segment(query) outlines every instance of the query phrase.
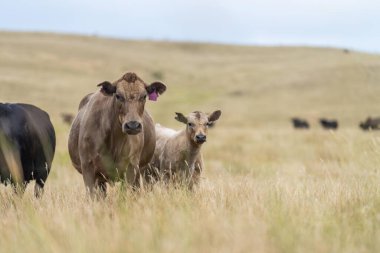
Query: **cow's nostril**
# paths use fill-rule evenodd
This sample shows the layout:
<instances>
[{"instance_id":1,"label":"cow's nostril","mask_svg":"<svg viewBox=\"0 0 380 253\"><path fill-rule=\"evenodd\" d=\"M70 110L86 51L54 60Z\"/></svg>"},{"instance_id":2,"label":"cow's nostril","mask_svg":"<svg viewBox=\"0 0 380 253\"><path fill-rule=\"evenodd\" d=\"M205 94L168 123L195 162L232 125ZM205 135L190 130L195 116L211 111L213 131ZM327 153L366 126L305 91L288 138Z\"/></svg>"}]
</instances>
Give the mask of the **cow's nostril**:
<instances>
[{"instance_id":1,"label":"cow's nostril","mask_svg":"<svg viewBox=\"0 0 380 253\"><path fill-rule=\"evenodd\" d=\"M196 141L202 143L206 141L206 136L204 135L196 135Z\"/></svg>"},{"instance_id":2,"label":"cow's nostril","mask_svg":"<svg viewBox=\"0 0 380 253\"><path fill-rule=\"evenodd\" d=\"M136 130L141 129L141 123L140 123L136 121L129 121L131 122L127 122L125 125L125 128L128 130Z\"/></svg>"}]
</instances>

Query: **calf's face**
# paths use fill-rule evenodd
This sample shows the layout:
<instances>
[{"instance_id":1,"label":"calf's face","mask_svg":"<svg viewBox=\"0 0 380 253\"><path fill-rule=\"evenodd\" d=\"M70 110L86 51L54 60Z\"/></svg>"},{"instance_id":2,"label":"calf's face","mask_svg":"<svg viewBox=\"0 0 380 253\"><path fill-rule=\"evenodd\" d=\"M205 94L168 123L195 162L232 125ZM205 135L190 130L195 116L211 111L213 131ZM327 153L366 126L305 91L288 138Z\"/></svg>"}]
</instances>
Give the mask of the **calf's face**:
<instances>
[{"instance_id":1,"label":"calf's face","mask_svg":"<svg viewBox=\"0 0 380 253\"><path fill-rule=\"evenodd\" d=\"M147 97L152 98L151 100L155 100L158 95L164 93L167 87L161 82L154 82L148 86L133 73L127 73L124 77L114 83L113 84L107 81L99 84L102 93L107 96L112 96L113 102L114 103L117 117L121 127L122 132L131 135L139 134L143 128L143 118L144 109Z\"/></svg>"},{"instance_id":2,"label":"calf's face","mask_svg":"<svg viewBox=\"0 0 380 253\"><path fill-rule=\"evenodd\" d=\"M187 125L186 132L190 140L194 143L198 145L202 144L207 141L207 136L208 128L213 126L216 120L218 120L221 115L221 111L217 110L209 115L202 112L196 111L191 113L186 117L181 113L176 113L175 119Z\"/></svg>"}]
</instances>

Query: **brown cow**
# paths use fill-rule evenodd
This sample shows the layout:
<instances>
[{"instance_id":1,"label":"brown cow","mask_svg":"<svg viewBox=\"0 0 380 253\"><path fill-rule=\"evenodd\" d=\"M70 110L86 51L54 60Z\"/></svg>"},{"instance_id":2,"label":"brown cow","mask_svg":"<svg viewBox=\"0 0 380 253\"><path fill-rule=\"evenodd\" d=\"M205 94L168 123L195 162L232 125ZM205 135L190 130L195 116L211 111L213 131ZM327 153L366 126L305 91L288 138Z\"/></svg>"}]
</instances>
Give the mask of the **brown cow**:
<instances>
[{"instance_id":1,"label":"brown cow","mask_svg":"<svg viewBox=\"0 0 380 253\"><path fill-rule=\"evenodd\" d=\"M202 112L196 111L191 113L186 117L181 113L176 113L176 120L186 124L186 129L178 132L172 129L156 124L156 148L151 165L153 169L157 168L158 173L162 174L165 180L171 179L175 182L186 183L191 190L193 184L197 184L204 166L201 151L202 144L206 142L207 137L208 127L213 126L221 115L221 111L218 110L208 115Z\"/></svg>"},{"instance_id":2,"label":"brown cow","mask_svg":"<svg viewBox=\"0 0 380 253\"><path fill-rule=\"evenodd\" d=\"M72 125L69 137L68 149L73 165L83 176L85 185L93 197L95 189L99 189L102 195L106 195L106 182L112 182L123 179L133 186L139 186L140 169L150 161L153 155L155 147L155 130L153 121L149 114L144 109L147 95L152 100L156 100L157 96L165 92L166 86L160 82L154 82L148 86L134 73L126 73L123 77L112 83L106 81L98 85L102 89L86 96L81 101L78 113Z\"/></svg>"}]
</instances>

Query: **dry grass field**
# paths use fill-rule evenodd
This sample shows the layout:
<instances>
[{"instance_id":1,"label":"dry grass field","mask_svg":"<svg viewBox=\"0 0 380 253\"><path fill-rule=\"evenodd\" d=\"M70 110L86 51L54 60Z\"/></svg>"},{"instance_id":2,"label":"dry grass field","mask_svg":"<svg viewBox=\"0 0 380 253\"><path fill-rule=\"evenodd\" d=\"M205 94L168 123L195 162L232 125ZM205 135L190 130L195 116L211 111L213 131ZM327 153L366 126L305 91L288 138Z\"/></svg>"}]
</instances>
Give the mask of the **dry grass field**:
<instances>
[{"instance_id":1,"label":"dry grass field","mask_svg":"<svg viewBox=\"0 0 380 253\"><path fill-rule=\"evenodd\" d=\"M57 132L57 149L52 171L46 185L45 194L41 200L34 199L31 184L22 198L14 196L10 187L0 186L0 252L277 252L380 252L380 132L362 132L357 124L369 115L380 116L380 56L354 52L345 53L342 49L287 47L252 47L200 44L140 41L129 41L64 35L0 32L0 102L30 102L49 112ZM223 113L203 149L206 167L200 187L194 192L157 186L151 191L140 192L122 191L120 186L110 187L108 197L101 201L91 201L86 196L82 178L71 165L66 146L69 128L60 118L62 112L75 113L80 99L88 93L96 90L96 85L105 80L113 81L129 70L137 72L147 83L161 78L169 89L157 102L147 102L147 108L157 122L178 129L184 126L174 120L174 111L186 113L195 110L209 111L220 108ZM334 132L322 130L318 123L318 117L339 118L340 129ZM288 120L293 116L306 117L311 123L310 131L295 131Z\"/></svg>"}]
</instances>

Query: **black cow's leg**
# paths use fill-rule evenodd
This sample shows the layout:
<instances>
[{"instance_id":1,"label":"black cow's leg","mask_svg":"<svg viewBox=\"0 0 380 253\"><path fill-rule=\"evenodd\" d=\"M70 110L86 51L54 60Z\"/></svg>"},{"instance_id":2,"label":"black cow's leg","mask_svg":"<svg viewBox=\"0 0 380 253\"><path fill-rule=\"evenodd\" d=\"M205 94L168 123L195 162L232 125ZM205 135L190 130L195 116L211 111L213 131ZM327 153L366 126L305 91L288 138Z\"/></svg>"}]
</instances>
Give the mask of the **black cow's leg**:
<instances>
[{"instance_id":1,"label":"black cow's leg","mask_svg":"<svg viewBox=\"0 0 380 253\"><path fill-rule=\"evenodd\" d=\"M16 183L12 182L11 185L13 190L16 195L21 196L24 194L26 187L27 183Z\"/></svg>"},{"instance_id":2,"label":"black cow's leg","mask_svg":"<svg viewBox=\"0 0 380 253\"><path fill-rule=\"evenodd\" d=\"M34 194L36 198L41 198L44 192L44 186L45 182L43 180L39 179L37 180L36 181L34 190Z\"/></svg>"},{"instance_id":3,"label":"black cow's leg","mask_svg":"<svg viewBox=\"0 0 380 253\"><path fill-rule=\"evenodd\" d=\"M44 186L45 184L50 171L51 164L48 164L45 159L41 157L41 159L38 159L35 164L35 169L34 178L36 181L34 190L34 194L36 198L41 198L43 194L44 190Z\"/></svg>"}]
</instances>

